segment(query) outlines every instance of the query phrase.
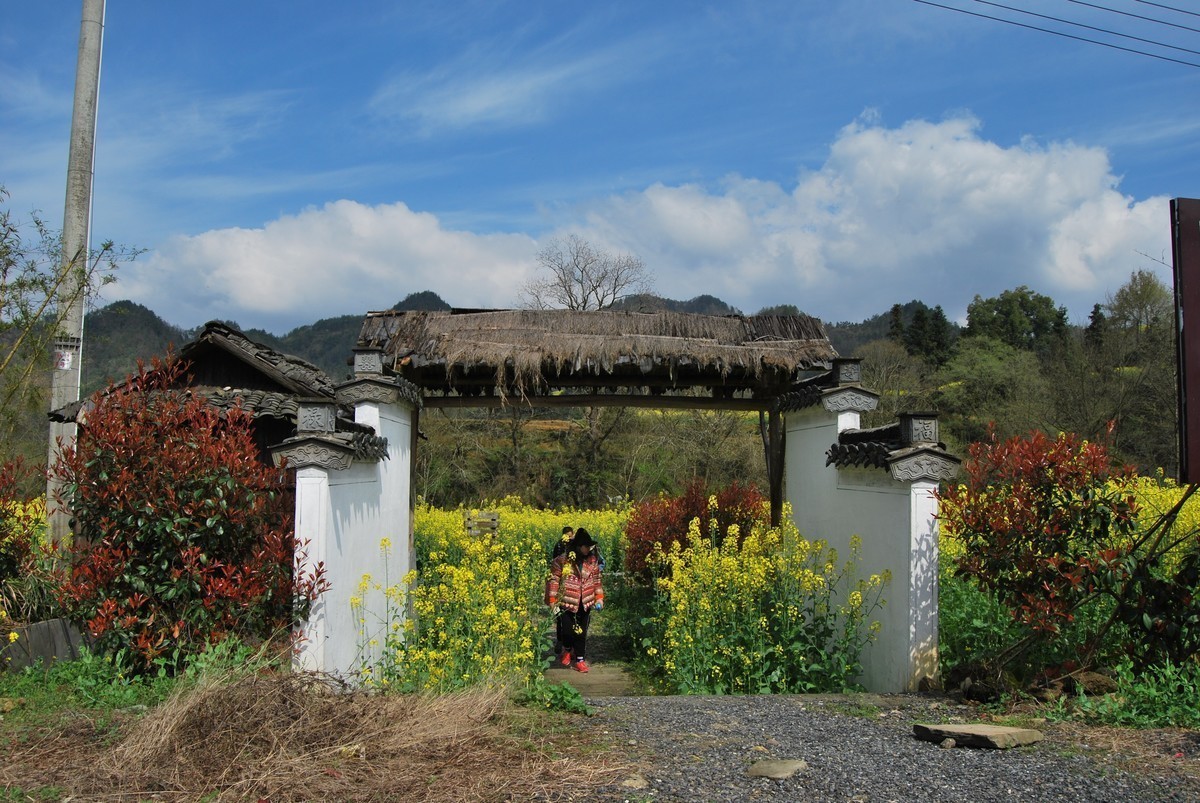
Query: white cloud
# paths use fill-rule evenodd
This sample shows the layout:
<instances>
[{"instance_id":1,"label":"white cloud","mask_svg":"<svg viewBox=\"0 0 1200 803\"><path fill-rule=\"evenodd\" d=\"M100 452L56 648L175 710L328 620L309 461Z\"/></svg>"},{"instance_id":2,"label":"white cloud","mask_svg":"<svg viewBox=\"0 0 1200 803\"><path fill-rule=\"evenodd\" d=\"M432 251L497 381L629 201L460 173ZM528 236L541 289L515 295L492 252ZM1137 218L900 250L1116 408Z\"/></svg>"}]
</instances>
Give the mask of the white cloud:
<instances>
[{"instance_id":1,"label":"white cloud","mask_svg":"<svg viewBox=\"0 0 1200 803\"><path fill-rule=\"evenodd\" d=\"M414 212L401 203L371 207L344 199L277 219L259 229L221 229L171 240L147 259L124 270L113 297L125 295L150 306L171 321L190 326L215 316L282 331L318 318L387 308L411 292L431 289L458 306L507 306L515 298L514 282L520 283L531 268L536 247L528 236L502 234L481 235L444 229L433 215Z\"/></svg>"},{"instance_id":2,"label":"white cloud","mask_svg":"<svg viewBox=\"0 0 1200 803\"><path fill-rule=\"evenodd\" d=\"M791 187L733 175L716 187L653 184L641 191L605 197L564 213L547 237L574 231L608 249L639 254L656 277L657 292L676 299L711 293L750 313L766 305L791 303L828 321L861 320L911 298L942 305L949 316L961 318L973 295L991 296L1023 284L1052 297L1079 320L1139 268L1155 269L1169 283L1167 271L1138 254L1162 255L1168 243L1166 198L1134 199L1120 193L1104 150L1067 143L999 145L982 138L977 120L959 116L942 122L912 121L893 129L862 120L840 131L820 169L801 173ZM410 292L432 289L456 306L504 306L516 303L518 287L532 274L537 245L532 236L451 231L431 214L414 212L401 203L371 207L348 200L277 219L260 229L223 229L173 240L125 278L123 291L177 322L193 324L215 316L283 329L321 317L386 307Z\"/></svg>"},{"instance_id":3,"label":"white cloud","mask_svg":"<svg viewBox=\"0 0 1200 803\"><path fill-rule=\"evenodd\" d=\"M978 121L964 115L940 122L912 121L894 129L860 121L840 131L822 168L799 176L794 188L734 177L718 190L655 185L639 193L596 201L587 208L584 230L613 247L640 253L657 275L659 293L678 298L709 291L750 312L769 304L792 303L827 320L858 320L914 298L944 306L949 314L961 316L974 294L990 296L1022 284L1053 297L1079 318L1141 266L1155 269L1138 252L1159 256L1167 246L1166 198L1135 200L1120 193L1104 150L1065 143L1041 145L1029 140L1007 148L981 138Z\"/></svg>"},{"instance_id":4,"label":"white cloud","mask_svg":"<svg viewBox=\"0 0 1200 803\"><path fill-rule=\"evenodd\" d=\"M484 126L490 129L531 126L560 115L565 104L640 76L649 62L662 56L662 48L651 48L637 37L603 48L582 45L569 35L524 55L514 54L511 44L491 50L479 48L424 74L405 72L383 82L367 104L371 112L389 123L407 125L423 136Z\"/></svg>"}]
</instances>

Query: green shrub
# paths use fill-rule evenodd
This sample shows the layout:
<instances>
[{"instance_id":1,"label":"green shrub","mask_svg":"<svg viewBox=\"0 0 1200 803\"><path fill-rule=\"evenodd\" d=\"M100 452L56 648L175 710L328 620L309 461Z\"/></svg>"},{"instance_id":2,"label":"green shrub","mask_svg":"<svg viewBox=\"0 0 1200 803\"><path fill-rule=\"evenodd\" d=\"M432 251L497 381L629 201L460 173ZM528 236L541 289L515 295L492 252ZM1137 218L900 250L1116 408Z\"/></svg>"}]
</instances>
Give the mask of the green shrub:
<instances>
[{"instance_id":1,"label":"green shrub","mask_svg":"<svg viewBox=\"0 0 1200 803\"><path fill-rule=\"evenodd\" d=\"M992 595L981 589L973 579L955 576L952 572L943 571L940 579L938 609L939 613L939 657L941 673L945 677L953 677L956 671L996 655L1019 638L1025 632L1013 619L1007 608Z\"/></svg>"}]
</instances>

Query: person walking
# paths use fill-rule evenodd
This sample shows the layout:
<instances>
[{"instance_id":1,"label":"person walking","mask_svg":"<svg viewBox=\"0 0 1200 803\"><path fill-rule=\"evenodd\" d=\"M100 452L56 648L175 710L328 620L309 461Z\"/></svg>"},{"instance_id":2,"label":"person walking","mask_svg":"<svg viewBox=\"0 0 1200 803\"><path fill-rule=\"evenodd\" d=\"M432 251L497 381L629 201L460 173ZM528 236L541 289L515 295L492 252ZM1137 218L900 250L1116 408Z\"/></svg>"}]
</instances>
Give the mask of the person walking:
<instances>
[{"instance_id":1,"label":"person walking","mask_svg":"<svg viewBox=\"0 0 1200 803\"><path fill-rule=\"evenodd\" d=\"M563 650L560 662L564 667L569 666L582 673L590 671L584 655L591 612L603 610L604 596L600 563L595 551L596 542L582 526L576 532L567 550L552 561L549 580L548 599L550 606L558 609L559 631L563 640Z\"/></svg>"},{"instance_id":2,"label":"person walking","mask_svg":"<svg viewBox=\"0 0 1200 803\"><path fill-rule=\"evenodd\" d=\"M562 529L561 537L554 544L548 564L552 569L554 560L569 550L570 546L575 534L574 528L566 524ZM563 621L561 616L555 616L555 629L554 652L556 659L562 656L564 640L562 630ZM545 595L545 604L550 606L550 582L549 577L546 582Z\"/></svg>"}]
</instances>

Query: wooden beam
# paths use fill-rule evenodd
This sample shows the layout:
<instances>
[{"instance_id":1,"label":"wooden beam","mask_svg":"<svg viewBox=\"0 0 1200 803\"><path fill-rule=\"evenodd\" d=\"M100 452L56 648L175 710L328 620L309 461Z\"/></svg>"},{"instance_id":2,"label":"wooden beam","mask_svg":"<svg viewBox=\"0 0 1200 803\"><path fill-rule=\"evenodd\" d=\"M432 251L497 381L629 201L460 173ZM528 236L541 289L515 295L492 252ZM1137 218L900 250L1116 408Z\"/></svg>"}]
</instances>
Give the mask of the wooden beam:
<instances>
[{"instance_id":1,"label":"wooden beam","mask_svg":"<svg viewBox=\"0 0 1200 803\"><path fill-rule=\"evenodd\" d=\"M517 407L544 408L585 407L624 407L650 409L684 409L750 411L770 410L774 406L775 398L745 399L718 399L703 397L602 394L571 394L555 396L537 396L525 398L511 396L503 400L495 396L427 396L423 398L423 406L427 409L452 409Z\"/></svg>"},{"instance_id":2,"label":"wooden beam","mask_svg":"<svg viewBox=\"0 0 1200 803\"><path fill-rule=\"evenodd\" d=\"M754 390L781 393L791 389L791 376L782 376L776 379L767 379L761 376L726 377L712 376L680 376L673 380L666 377L629 376L607 377L592 377L580 375L575 377L559 376L545 378L541 387L554 390L584 388L615 388L624 390L642 388L675 391L690 389L717 389L734 392ZM494 373L473 377L455 376L448 382L443 375L431 376L402 372L398 375L427 391L442 391L449 388L495 394L496 378Z\"/></svg>"}]
</instances>

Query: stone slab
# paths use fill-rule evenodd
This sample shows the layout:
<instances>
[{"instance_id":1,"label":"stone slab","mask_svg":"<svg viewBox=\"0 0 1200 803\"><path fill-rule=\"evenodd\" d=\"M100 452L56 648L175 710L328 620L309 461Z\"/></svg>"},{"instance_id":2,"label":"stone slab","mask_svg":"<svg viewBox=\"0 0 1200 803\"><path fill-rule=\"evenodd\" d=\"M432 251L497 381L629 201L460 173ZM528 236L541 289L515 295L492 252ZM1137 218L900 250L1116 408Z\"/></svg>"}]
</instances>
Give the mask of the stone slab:
<instances>
[{"instance_id":1,"label":"stone slab","mask_svg":"<svg viewBox=\"0 0 1200 803\"><path fill-rule=\"evenodd\" d=\"M751 777L760 777L778 780L784 780L790 778L799 772L806 770L808 766L804 760L777 760L769 759L756 762L749 768L748 773Z\"/></svg>"},{"instance_id":2,"label":"stone slab","mask_svg":"<svg viewBox=\"0 0 1200 803\"><path fill-rule=\"evenodd\" d=\"M637 686L632 676L619 664L599 663L591 663L589 673L581 673L554 663L544 673L546 680L552 684L568 683L585 697L626 696L638 694Z\"/></svg>"},{"instance_id":3,"label":"stone slab","mask_svg":"<svg viewBox=\"0 0 1200 803\"><path fill-rule=\"evenodd\" d=\"M9 642L7 638L10 629L5 628L0 635L5 637L0 648L0 670L7 669L14 672L40 664L44 668L59 660L73 660L78 658L84 639L79 630L65 619L54 619L11 628L17 635L16 641Z\"/></svg>"},{"instance_id":4,"label":"stone slab","mask_svg":"<svg viewBox=\"0 0 1200 803\"><path fill-rule=\"evenodd\" d=\"M1040 741L1044 738L1042 733L1032 729L984 724L918 724L913 725L913 732L915 737L922 740L940 743L947 739L953 739L956 746L998 749L1007 749L1032 744Z\"/></svg>"}]
</instances>

